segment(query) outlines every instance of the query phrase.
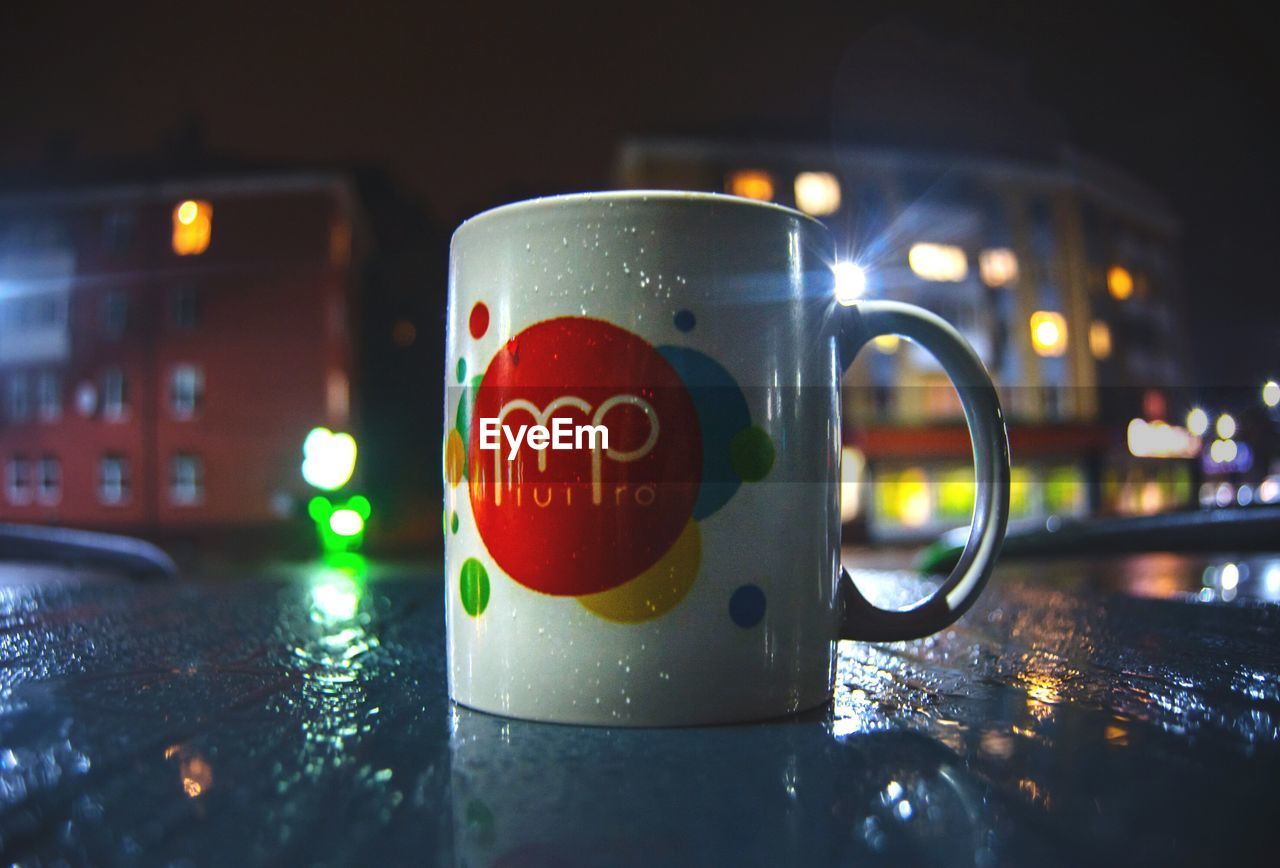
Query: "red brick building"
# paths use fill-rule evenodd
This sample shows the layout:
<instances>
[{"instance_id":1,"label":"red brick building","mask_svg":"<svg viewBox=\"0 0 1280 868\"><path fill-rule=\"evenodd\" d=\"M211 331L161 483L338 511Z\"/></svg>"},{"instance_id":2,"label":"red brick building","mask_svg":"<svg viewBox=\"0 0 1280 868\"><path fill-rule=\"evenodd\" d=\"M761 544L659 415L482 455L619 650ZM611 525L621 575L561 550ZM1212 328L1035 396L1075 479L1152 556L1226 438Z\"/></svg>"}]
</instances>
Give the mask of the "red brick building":
<instances>
[{"instance_id":1,"label":"red brick building","mask_svg":"<svg viewBox=\"0 0 1280 868\"><path fill-rule=\"evenodd\" d=\"M279 174L0 196L0 521L36 522L143 532L205 527L259 526L287 519L305 490L299 474L300 447L308 430L317 425L350 429L352 358L349 312L354 279L350 250L359 218L353 193L341 175Z\"/></svg>"}]
</instances>

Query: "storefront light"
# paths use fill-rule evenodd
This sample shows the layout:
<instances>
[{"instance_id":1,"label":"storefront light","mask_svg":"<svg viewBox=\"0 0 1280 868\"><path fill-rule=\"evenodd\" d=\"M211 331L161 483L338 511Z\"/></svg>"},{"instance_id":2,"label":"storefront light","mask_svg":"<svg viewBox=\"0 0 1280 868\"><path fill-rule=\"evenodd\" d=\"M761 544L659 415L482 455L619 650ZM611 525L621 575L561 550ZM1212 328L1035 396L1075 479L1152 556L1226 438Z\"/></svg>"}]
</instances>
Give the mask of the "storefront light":
<instances>
[{"instance_id":1,"label":"storefront light","mask_svg":"<svg viewBox=\"0 0 1280 868\"><path fill-rule=\"evenodd\" d=\"M968 273L967 257L963 249L953 245L924 242L913 244L908 253L908 264L915 274L925 280L940 282L958 282L964 280Z\"/></svg>"},{"instance_id":2,"label":"storefront light","mask_svg":"<svg viewBox=\"0 0 1280 868\"><path fill-rule=\"evenodd\" d=\"M796 205L802 211L814 217L827 216L836 212L841 205L841 188L838 179L829 172L811 172L800 172L794 180L794 190Z\"/></svg>"},{"instance_id":3,"label":"storefront light","mask_svg":"<svg viewBox=\"0 0 1280 868\"><path fill-rule=\"evenodd\" d=\"M1030 325L1033 348L1038 355L1049 357L1062 356L1067 350L1067 324L1062 314L1055 311L1035 311L1030 318Z\"/></svg>"}]
</instances>

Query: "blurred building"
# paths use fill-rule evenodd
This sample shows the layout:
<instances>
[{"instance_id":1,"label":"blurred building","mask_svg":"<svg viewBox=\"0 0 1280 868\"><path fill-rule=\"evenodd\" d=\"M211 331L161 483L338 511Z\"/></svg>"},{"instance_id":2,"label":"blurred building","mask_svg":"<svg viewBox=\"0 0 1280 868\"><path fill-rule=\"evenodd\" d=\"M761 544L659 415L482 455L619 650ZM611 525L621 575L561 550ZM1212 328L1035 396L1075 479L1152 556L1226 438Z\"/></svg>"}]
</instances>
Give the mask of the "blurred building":
<instances>
[{"instance_id":1,"label":"blurred building","mask_svg":"<svg viewBox=\"0 0 1280 868\"><path fill-rule=\"evenodd\" d=\"M932 309L957 326L978 351L996 381L1011 426L1014 518L1098 512L1146 513L1192 504L1200 440L1174 421L1185 419L1183 298L1176 253L1179 229L1165 205L1131 178L1079 155L1029 159L953 157L893 149L724 144L704 141L638 140L623 146L615 169L621 186L720 191L795 207L825 222L835 233L838 260L837 294L898 299ZM926 534L967 521L974 497L969 441L955 394L936 362L906 342L883 338L863 352L846 377L845 513L879 537Z\"/></svg>"},{"instance_id":2,"label":"blurred building","mask_svg":"<svg viewBox=\"0 0 1280 868\"><path fill-rule=\"evenodd\" d=\"M0 196L0 521L29 521L145 532L174 529L253 526L279 523L293 514L304 491L299 469L303 439L314 425L343 429L351 425L352 346L348 314L353 289L352 240L361 219L351 189L342 175L262 173L143 184L70 187Z\"/></svg>"}]
</instances>

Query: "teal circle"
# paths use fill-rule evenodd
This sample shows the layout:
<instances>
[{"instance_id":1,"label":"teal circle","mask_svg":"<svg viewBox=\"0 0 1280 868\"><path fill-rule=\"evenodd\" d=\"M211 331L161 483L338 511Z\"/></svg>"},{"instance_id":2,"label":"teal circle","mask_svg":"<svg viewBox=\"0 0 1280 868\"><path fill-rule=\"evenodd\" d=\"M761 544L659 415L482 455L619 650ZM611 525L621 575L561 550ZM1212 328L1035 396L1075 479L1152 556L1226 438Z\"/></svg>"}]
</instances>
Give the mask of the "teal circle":
<instances>
[{"instance_id":1,"label":"teal circle","mask_svg":"<svg viewBox=\"0 0 1280 868\"><path fill-rule=\"evenodd\" d=\"M677 373L692 399L697 417L702 451L702 466L699 493L693 509L693 518L703 520L722 508L736 492L741 482L730 459L730 445L733 435L751 424L750 412L744 395L730 373L714 359L692 348L666 345L656 348Z\"/></svg>"}]
</instances>

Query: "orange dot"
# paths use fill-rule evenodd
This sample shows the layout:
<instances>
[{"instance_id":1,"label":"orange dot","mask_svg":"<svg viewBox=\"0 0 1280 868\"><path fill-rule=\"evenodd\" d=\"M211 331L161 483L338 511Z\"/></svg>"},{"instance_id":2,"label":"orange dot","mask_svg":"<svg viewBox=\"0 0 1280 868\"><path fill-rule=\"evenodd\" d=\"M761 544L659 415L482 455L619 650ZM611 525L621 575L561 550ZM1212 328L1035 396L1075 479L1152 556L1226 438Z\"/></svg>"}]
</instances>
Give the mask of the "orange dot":
<instances>
[{"instance_id":1,"label":"orange dot","mask_svg":"<svg viewBox=\"0 0 1280 868\"><path fill-rule=\"evenodd\" d=\"M446 480L450 486L457 486L462 479L465 460L465 452L461 436L456 429L451 429L446 440L444 467Z\"/></svg>"}]
</instances>

